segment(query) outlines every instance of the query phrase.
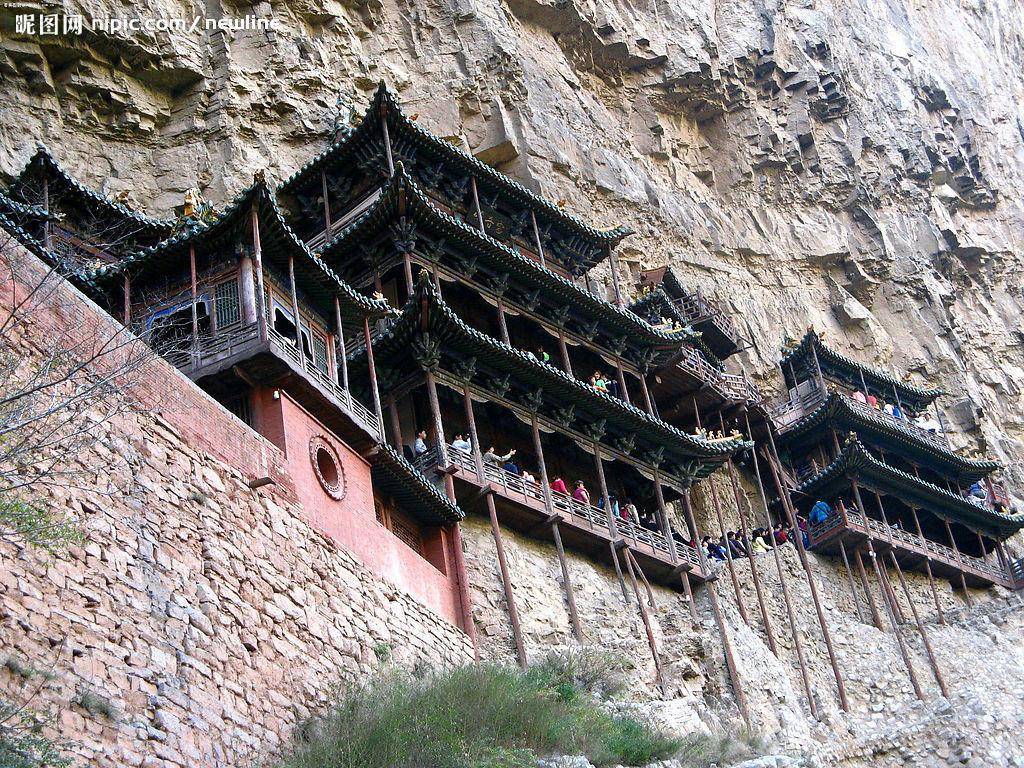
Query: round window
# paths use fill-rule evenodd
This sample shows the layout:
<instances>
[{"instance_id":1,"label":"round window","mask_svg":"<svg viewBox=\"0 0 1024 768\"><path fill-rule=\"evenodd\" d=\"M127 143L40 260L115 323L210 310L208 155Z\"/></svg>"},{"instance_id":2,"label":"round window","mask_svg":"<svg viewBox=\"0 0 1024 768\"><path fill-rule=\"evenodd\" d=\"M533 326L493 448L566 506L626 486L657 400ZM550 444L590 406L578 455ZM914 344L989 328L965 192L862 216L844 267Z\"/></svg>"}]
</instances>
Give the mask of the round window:
<instances>
[{"instance_id":1,"label":"round window","mask_svg":"<svg viewBox=\"0 0 1024 768\"><path fill-rule=\"evenodd\" d=\"M344 498L346 490L344 470L340 460L332 445L322 435L311 438L310 445L310 457L313 468L319 482L327 494L336 501Z\"/></svg>"}]
</instances>

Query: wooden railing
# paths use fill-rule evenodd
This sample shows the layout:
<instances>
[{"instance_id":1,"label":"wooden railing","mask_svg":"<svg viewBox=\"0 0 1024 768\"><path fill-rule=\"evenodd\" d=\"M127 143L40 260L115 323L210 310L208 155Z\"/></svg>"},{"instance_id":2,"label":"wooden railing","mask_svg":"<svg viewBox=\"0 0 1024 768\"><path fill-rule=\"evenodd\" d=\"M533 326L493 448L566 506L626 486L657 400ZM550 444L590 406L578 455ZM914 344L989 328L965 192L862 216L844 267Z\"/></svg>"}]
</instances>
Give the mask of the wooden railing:
<instances>
[{"instance_id":1,"label":"wooden railing","mask_svg":"<svg viewBox=\"0 0 1024 768\"><path fill-rule=\"evenodd\" d=\"M683 298L676 300L676 305L691 324L710 318L735 344L739 339L739 334L731 318L716 301L705 296L700 291L696 291Z\"/></svg>"},{"instance_id":2,"label":"wooden railing","mask_svg":"<svg viewBox=\"0 0 1024 768\"><path fill-rule=\"evenodd\" d=\"M870 536L877 541L883 541L959 569L968 568L976 573L998 581L1013 580L1013 576L998 564L994 564L978 557L955 551L950 547L918 535L897 526L889 525L873 518L867 518L856 509L836 510L824 521L811 525L809 532L812 546L826 538L838 529L845 528Z\"/></svg>"},{"instance_id":3,"label":"wooden railing","mask_svg":"<svg viewBox=\"0 0 1024 768\"><path fill-rule=\"evenodd\" d=\"M382 188L377 187L368 191L360 198L351 205L337 219L332 220L330 228L321 231L306 241L307 247L315 251L327 244L331 238L373 205L380 196Z\"/></svg>"},{"instance_id":4,"label":"wooden railing","mask_svg":"<svg viewBox=\"0 0 1024 768\"><path fill-rule=\"evenodd\" d=\"M462 472L476 478L480 481L498 485L503 496L515 499L518 495L545 504L544 490L541 484L509 471L491 462L483 462L484 478L480 478L475 459L472 454L450 445L447 451L449 461ZM612 537L606 512L597 506L582 502L563 492L550 490L552 506L566 520L577 527L594 531L607 539ZM648 529L634 521L616 516L615 527L618 536L635 547L642 545L650 550L653 555L667 563L671 563L671 548L667 539L661 532ZM693 569L699 569L700 561L696 550L683 542L675 540L675 547L678 559L689 564ZM417 458L416 465L423 471L438 464L437 449L432 449Z\"/></svg>"}]
</instances>

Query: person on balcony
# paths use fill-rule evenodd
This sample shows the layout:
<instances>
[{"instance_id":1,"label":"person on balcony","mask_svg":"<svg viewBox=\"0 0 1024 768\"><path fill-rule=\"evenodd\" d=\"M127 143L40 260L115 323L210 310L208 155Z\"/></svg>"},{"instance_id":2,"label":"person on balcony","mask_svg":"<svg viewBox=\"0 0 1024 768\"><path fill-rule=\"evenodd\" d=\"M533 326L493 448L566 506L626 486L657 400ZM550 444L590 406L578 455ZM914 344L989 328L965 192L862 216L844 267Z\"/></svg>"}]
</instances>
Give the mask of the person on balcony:
<instances>
[{"instance_id":1,"label":"person on balcony","mask_svg":"<svg viewBox=\"0 0 1024 768\"><path fill-rule=\"evenodd\" d=\"M612 515L616 518L620 518L620 512L619 503L615 494L609 494L610 507ZM598 501L598 509L604 510L605 501L603 495Z\"/></svg>"},{"instance_id":2,"label":"person on balcony","mask_svg":"<svg viewBox=\"0 0 1024 768\"><path fill-rule=\"evenodd\" d=\"M710 537L706 536L702 540L702 545L704 546L706 554L710 557L719 561L723 561L727 559L726 549L718 542L714 542Z\"/></svg>"},{"instance_id":3,"label":"person on balcony","mask_svg":"<svg viewBox=\"0 0 1024 768\"><path fill-rule=\"evenodd\" d=\"M877 409L879 408L879 401L874 395L869 393L866 398L867 404L871 407Z\"/></svg>"},{"instance_id":4,"label":"person on balcony","mask_svg":"<svg viewBox=\"0 0 1024 768\"><path fill-rule=\"evenodd\" d=\"M455 449L468 454L472 453L472 444L465 438L463 434L457 434L451 446Z\"/></svg>"},{"instance_id":5,"label":"person on balcony","mask_svg":"<svg viewBox=\"0 0 1024 768\"><path fill-rule=\"evenodd\" d=\"M937 433L940 428L940 424L928 414L927 412L920 414L914 422L917 427L925 431L933 433Z\"/></svg>"},{"instance_id":6,"label":"person on balcony","mask_svg":"<svg viewBox=\"0 0 1024 768\"><path fill-rule=\"evenodd\" d=\"M521 474L521 470L514 460L511 457L506 460L502 466L503 470L509 473L517 476Z\"/></svg>"},{"instance_id":7,"label":"person on balcony","mask_svg":"<svg viewBox=\"0 0 1024 768\"><path fill-rule=\"evenodd\" d=\"M560 476L556 476L550 483L550 487L552 491L564 494L569 495L569 491L564 481Z\"/></svg>"},{"instance_id":8,"label":"person on balcony","mask_svg":"<svg viewBox=\"0 0 1024 768\"><path fill-rule=\"evenodd\" d=\"M813 506L809 514L809 520L812 525L816 525L822 523L832 515L833 511L830 505L826 502L822 500L818 500Z\"/></svg>"},{"instance_id":9,"label":"person on balcony","mask_svg":"<svg viewBox=\"0 0 1024 768\"><path fill-rule=\"evenodd\" d=\"M577 480L572 494L572 498L580 503L590 505L590 495L582 480Z\"/></svg>"},{"instance_id":10,"label":"person on balcony","mask_svg":"<svg viewBox=\"0 0 1024 768\"><path fill-rule=\"evenodd\" d=\"M600 392L608 393L609 390L607 381L600 372L595 370L590 379L590 385Z\"/></svg>"},{"instance_id":11,"label":"person on balcony","mask_svg":"<svg viewBox=\"0 0 1024 768\"><path fill-rule=\"evenodd\" d=\"M622 507L622 513L623 519L636 524L640 524L640 517L636 506L631 502L633 501L627 499Z\"/></svg>"},{"instance_id":12,"label":"person on balcony","mask_svg":"<svg viewBox=\"0 0 1024 768\"><path fill-rule=\"evenodd\" d=\"M414 442L414 454L417 459L428 451L427 441L427 433L425 430L421 430L416 433L416 438Z\"/></svg>"},{"instance_id":13,"label":"person on balcony","mask_svg":"<svg viewBox=\"0 0 1024 768\"><path fill-rule=\"evenodd\" d=\"M521 476L525 484L532 486L537 486L537 480L535 476L527 470L523 469L521 473Z\"/></svg>"},{"instance_id":14,"label":"person on balcony","mask_svg":"<svg viewBox=\"0 0 1024 768\"><path fill-rule=\"evenodd\" d=\"M508 453L501 455L497 454L493 445L491 445L483 457L484 461L501 467L506 462L510 460L515 455L516 451L515 449L511 449Z\"/></svg>"},{"instance_id":15,"label":"person on balcony","mask_svg":"<svg viewBox=\"0 0 1024 768\"><path fill-rule=\"evenodd\" d=\"M544 346L539 346L536 351L535 356L537 359L546 364L550 364L551 359L549 353L542 347Z\"/></svg>"},{"instance_id":16,"label":"person on balcony","mask_svg":"<svg viewBox=\"0 0 1024 768\"><path fill-rule=\"evenodd\" d=\"M867 398L861 390L856 390L851 394L851 399L859 403L863 404L867 404Z\"/></svg>"}]
</instances>

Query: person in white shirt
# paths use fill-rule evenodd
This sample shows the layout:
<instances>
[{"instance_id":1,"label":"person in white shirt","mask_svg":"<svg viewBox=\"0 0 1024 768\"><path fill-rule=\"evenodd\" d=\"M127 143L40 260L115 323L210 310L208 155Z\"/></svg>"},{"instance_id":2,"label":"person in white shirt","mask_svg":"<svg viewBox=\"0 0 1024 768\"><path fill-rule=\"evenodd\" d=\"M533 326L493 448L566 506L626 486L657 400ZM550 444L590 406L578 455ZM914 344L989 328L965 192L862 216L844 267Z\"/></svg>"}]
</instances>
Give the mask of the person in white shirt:
<instances>
[{"instance_id":1,"label":"person in white shirt","mask_svg":"<svg viewBox=\"0 0 1024 768\"><path fill-rule=\"evenodd\" d=\"M425 430L420 430L417 434L414 444L414 454L418 457L428 451L428 447L426 442L427 434Z\"/></svg>"},{"instance_id":2,"label":"person in white shirt","mask_svg":"<svg viewBox=\"0 0 1024 768\"><path fill-rule=\"evenodd\" d=\"M462 434L458 434L453 441L452 447L465 453L472 453L472 445Z\"/></svg>"}]
</instances>

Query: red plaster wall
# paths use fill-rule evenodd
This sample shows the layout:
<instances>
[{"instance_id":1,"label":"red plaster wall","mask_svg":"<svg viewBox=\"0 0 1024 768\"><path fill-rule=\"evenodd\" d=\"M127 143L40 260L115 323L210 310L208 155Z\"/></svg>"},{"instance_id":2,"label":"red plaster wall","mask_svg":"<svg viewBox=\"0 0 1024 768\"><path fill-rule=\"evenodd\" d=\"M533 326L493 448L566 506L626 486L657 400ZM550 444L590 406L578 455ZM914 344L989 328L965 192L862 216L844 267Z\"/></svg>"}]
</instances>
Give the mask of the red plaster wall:
<instances>
[{"instance_id":1,"label":"red plaster wall","mask_svg":"<svg viewBox=\"0 0 1024 768\"><path fill-rule=\"evenodd\" d=\"M305 518L311 525L354 554L371 570L416 598L455 625L459 622L459 595L457 581L446 574L453 574L450 536L436 529L424 529L424 543L429 557L445 564L444 573L408 546L376 520L370 465L283 391L262 387L254 392L255 416L262 432L284 451L286 464ZM345 498L337 500L328 495L319 482L310 459L309 446L311 439L318 436L331 444L341 461L346 483Z\"/></svg>"}]
</instances>

